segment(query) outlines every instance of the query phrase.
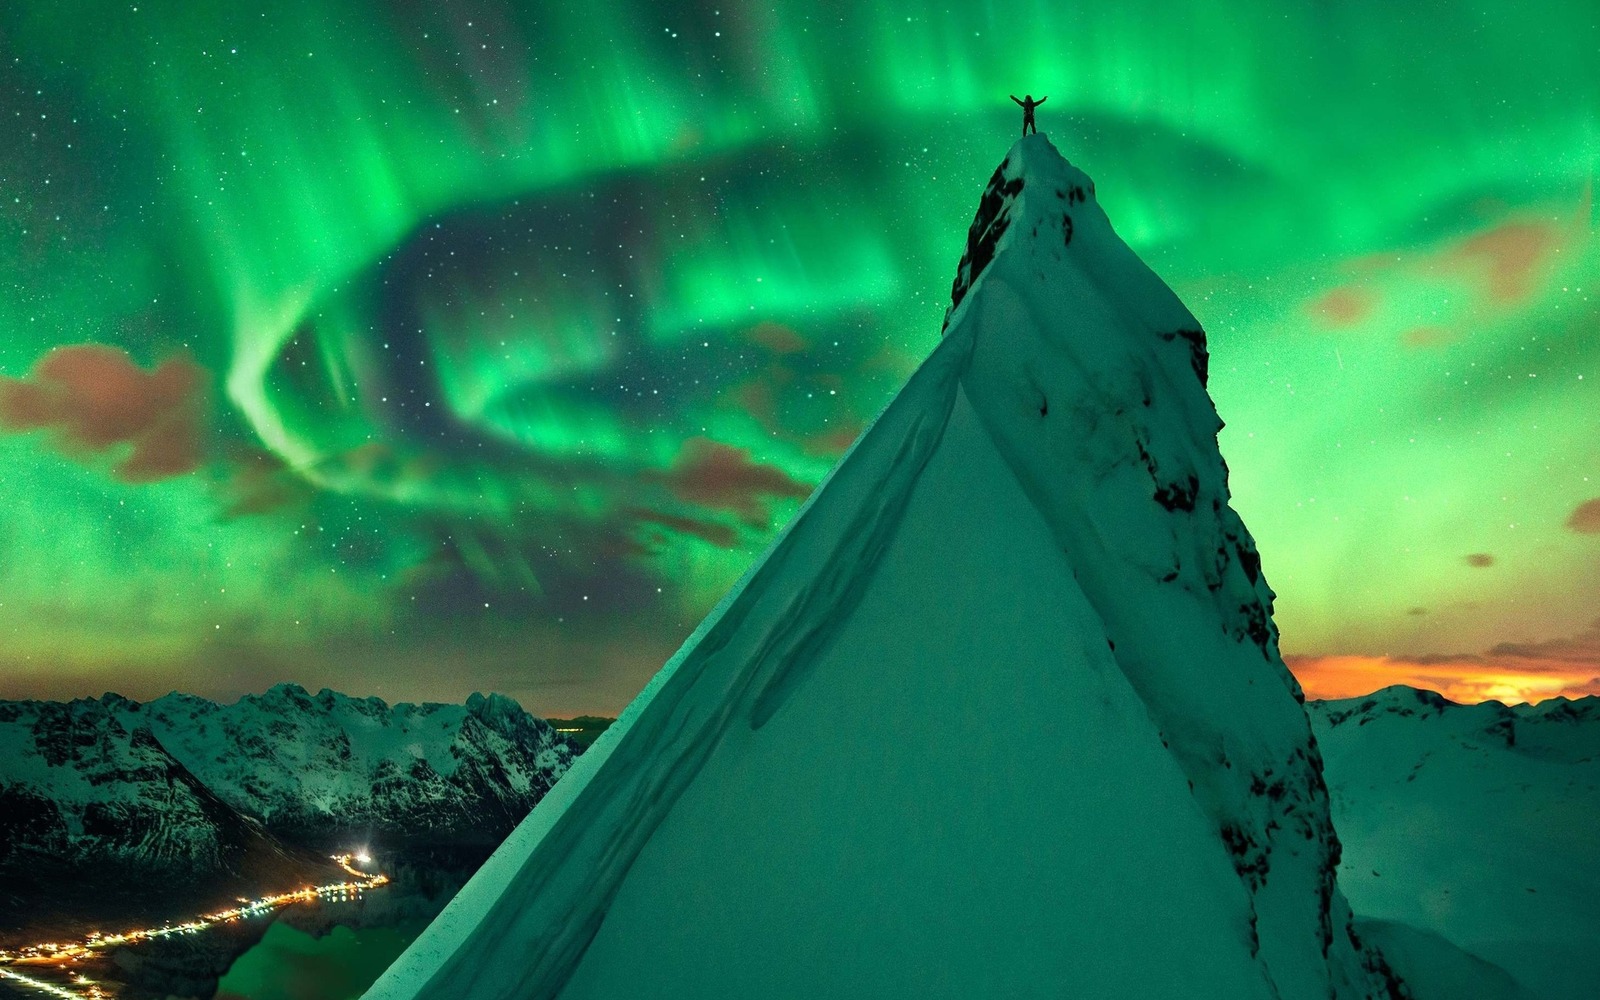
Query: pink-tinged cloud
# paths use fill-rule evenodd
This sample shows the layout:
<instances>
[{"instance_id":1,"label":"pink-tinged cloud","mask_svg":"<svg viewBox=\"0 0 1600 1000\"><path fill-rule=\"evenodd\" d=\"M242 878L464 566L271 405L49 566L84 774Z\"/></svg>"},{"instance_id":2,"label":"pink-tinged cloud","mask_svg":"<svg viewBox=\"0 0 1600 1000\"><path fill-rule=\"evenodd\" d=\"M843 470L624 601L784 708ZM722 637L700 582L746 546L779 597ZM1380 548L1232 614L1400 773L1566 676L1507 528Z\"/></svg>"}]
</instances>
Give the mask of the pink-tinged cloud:
<instances>
[{"instance_id":1,"label":"pink-tinged cloud","mask_svg":"<svg viewBox=\"0 0 1600 1000\"><path fill-rule=\"evenodd\" d=\"M767 524L769 500L776 498L803 499L811 493L811 487L776 467L752 461L749 451L696 436L685 442L672 468L663 473L655 473L650 478L663 484L680 500L712 509L731 512L751 526L763 527Z\"/></svg>"},{"instance_id":2,"label":"pink-tinged cloud","mask_svg":"<svg viewBox=\"0 0 1600 1000\"><path fill-rule=\"evenodd\" d=\"M1308 310L1328 326L1338 328L1354 326L1364 320L1373 312L1376 299L1371 291L1355 286L1343 286L1333 289L1308 303Z\"/></svg>"},{"instance_id":3,"label":"pink-tinged cloud","mask_svg":"<svg viewBox=\"0 0 1600 1000\"><path fill-rule=\"evenodd\" d=\"M1459 338L1444 327L1424 325L1412 328L1404 332L1401 336L1401 340L1404 345L1411 348L1423 349L1443 346L1453 342Z\"/></svg>"},{"instance_id":4,"label":"pink-tinged cloud","mask_svg":"<svg viewBox=\"0 0 1600 1000\"><path fill-rule=\"evenodd\" d=\"M1453 262L1480 275L1490 298L1504 305L1523 300L1536 291L1541 274L1562 239L1562 234L1557 224L1544 221L1521 220L1505 222L1465 239L1453 252Z\"/></svg>"},{"instance_id":5,"label":"pink-tinged cloud","mask_svg":"<svg viewBox=\"0 0 1600 1000\"><path fill-rule=\"evenodd\" d=\"M123 350L98 343L56 347L39 360L25 378L0 377L0 428L17 433L41 430L52 432L61 451L76 457L99 455L117 447L127 451L115 467L115 476L127 482L152 482L192 472L201 462L206 370L184 358L168 359L149 372L138 367Z\"/></svg>"},{"instance_id":6,"label":"pink-tinged cloud","mask_svg":"<svg viewBox=\"0 0 1600 1000\"><path fill-rule=\"evenodd\" d=\"M793 354L803 352L810 346L808 341L792 328L785 325L769 321L758 324L747 331L746 335L749 340L764 347L775 354Z\"/></svg>"},{"instance_id":7,"label":"pink-tinged cloud","mask_svg":"<svg viewBox=\"0 0 1600 1000\"><path fill-rule=\"evenodd\" d=\"M757 378L737 385L730 390L733 398L742 410L758 422L766 430L776 433L781 431L778 418L775 386L771 380Z\"/></svg>"},{"instance_id":8,"label":"pink-tinged cloud","mask_svg":"<svg viewBox=\"0 0 1600 1000\"><path fill-rule=\"evenodd\" d=\"M1600 669L1600 619L1597 619L1587 630L1573 637L1563 637L1532 643L1499 643L1488 652L1489 657L1511 657L1533 661L1577 664L1590 671Z\"/></svg>"},{"instance_id":9,"label":"pink-tinged cloud","mask_svg":"<svg viewBox=\"0 0 1600 1000\"><path fill-rule=\"evenodd\" d=\"M1341 270L1359 281L1396 278L1413 283L1417 278L1445 279L1453 283L1465 280L1482 300L1501 311L1522 304L1539 294L1560 254L1579 250L1591 236L1592 186L1587 184L1575 205L1547 205L1538 216L1526 210L1506 217L1504 205L1483 205L1482 211L1503 213L1499 221L1424 249L1407 253L1382 252L1345 261ZM1343 286L1307 303L1307 308L1333 326L1364 319L1361 299L1343 294L1357 286ZM1421 326L1402 335L1403 342L1412 347L1431 347L1460 337L1466 330Z\"/></svg>"},{"instance_id":10,"label":"pink-tinged cloud","mask_svg":"<svg viewBox=\"0 0 1600 1000\"><path fill-rule=\"evenodd\" d=\"M1571 531L1582 534L1600 534L1600 496L1580 504L1572 513L1566 523L1566 527Z\"/></svg>"},{"instance_id":11,"label":"pink-tinged cloud","mask_svg":"<svg viewBox=\"0 0 1600 1000\"><path fill-rule=\"evenodd\" d=\"M808 454L834 458L840 457L851 446L864 430L864 425L853 421L849 421L832 430L803 439L803 444Z\"/></svg>"},{"instance_id":12,"label":"pink-tinged cloud","mask_svg":"<svg viewBox=\"0 0 1600 1000\"><path fill-rule=\"evenodd\" d=\"M1286 655L1284 659L1310 698L1327 699L1358 697L1389 685L1400 684L1433 690L1456 702L1467 703L1496 700L1509 704L1540 701L1559 696L1573 698L1600 694L1600 620L1579 635L1532 643L1501 643L1481 655L1468 653L1412 656L1328 655Z\"/></svg>"}]
</instances>

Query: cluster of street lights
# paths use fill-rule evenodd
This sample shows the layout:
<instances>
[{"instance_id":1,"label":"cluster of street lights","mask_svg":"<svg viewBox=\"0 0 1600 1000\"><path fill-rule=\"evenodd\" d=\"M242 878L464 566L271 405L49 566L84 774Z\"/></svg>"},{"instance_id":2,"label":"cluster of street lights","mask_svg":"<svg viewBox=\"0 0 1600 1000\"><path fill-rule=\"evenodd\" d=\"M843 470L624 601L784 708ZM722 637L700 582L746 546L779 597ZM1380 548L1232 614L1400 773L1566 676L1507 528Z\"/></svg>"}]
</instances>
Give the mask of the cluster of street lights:
<instances>
[{"instance_id":1,"label":"cluster of street lights","mask_svg":"<svg viewBox=\"0 0 1600 1000\"><path fill-rule=\"evenodd\" d=\"M66 966L91 957L95 951L152 940L200 932L216 925L258 915L289 904L330 897L344 899L387 884L390 878L382 873L362 871L354 864L370 864L372 859L364 850L336 855L331 858L352 880L317 886L308 886L251 900L239 899L240 905L178 923L169 923L157 928L132 930L113 934L94 932L82 941L65 943L47 942L28 945L12 950L0 949L0 977L66 1000L106 1000L109 996L105 988L77 972L71 973L70 986L49 982L15 970L18 965Z\"/></svg>"}]
</instances>

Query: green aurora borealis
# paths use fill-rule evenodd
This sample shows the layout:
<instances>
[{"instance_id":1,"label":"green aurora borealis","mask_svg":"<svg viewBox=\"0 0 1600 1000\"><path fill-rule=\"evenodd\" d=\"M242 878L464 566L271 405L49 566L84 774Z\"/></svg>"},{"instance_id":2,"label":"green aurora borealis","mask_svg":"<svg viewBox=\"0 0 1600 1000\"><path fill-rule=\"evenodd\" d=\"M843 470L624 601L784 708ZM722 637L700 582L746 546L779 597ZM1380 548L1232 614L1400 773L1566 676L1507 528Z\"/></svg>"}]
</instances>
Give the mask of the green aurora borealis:
<instances>
[{"instance_id":1,"label":"green aurora borealis","mask_svg":"<svg viewBox=\"0 0 1600 1000\"><path fill-rule=\"evenodd\" d=\"M681 641L934 344L972 210L1020 120L1007 93L1049 95L1039 126L1092 176L1115 227L1205 323L1236 505L1260 544L1287 655L1313 694L1350 694L1400 680L1468 699L1600 690L1600 258L1593 192L1600 165L1600 11L1591 2L1122 4L601 2L554 5L280 0L271 4L21 0L0 12L0 697L243 692L286 680L409 701L500 689L539 713L616 712Z\"/></svg>"}]
</instances>

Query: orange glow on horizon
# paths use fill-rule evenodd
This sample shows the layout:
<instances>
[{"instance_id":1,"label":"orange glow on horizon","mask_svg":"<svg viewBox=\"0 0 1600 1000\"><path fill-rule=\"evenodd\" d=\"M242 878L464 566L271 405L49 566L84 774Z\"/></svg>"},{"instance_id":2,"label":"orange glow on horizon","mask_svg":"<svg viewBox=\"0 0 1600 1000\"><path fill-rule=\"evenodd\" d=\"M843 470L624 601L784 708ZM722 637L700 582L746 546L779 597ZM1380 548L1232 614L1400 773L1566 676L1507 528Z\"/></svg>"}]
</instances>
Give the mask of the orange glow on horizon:
<instances>
[{"instance_id":1,"label":"orange glow on horizon","mask_svg":"<svg viewBox=\"0 0 1600 1000\"><path fill-rule=\"evenodd\" d=\"M1457 703L1471 704L1494 700L1508 704L1535 703L1557 697L1578 698L1600 694L1600 672L1591 664L1520 657L1468 657L1413 660L1397 656L1335 655L1284 655L1284 660L1301 684L1308 699L1327 700L1360 697L1387 686L1400 684L1434 691Z\"/></svg>"}]
</instances>

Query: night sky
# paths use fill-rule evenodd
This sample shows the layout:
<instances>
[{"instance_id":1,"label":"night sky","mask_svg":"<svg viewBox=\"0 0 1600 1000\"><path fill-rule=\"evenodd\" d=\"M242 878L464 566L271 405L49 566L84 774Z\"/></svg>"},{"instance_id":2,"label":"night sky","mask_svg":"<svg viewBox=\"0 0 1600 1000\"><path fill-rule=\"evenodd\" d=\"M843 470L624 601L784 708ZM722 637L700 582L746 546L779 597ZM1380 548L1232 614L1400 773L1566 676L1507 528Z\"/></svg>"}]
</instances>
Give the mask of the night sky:
<instances>
[{"instance_id":1,"label":"night sky","mask_svg":"<svg viewBox=\"0 0 1600 1000\"><path fill-rule=\"evenodd\" d=\"M1091 176L1114 226L1204 322L1235 503L1260 545L1287 658L1313 695L1349 695L1404 681L1472 701L1600 691L1600 259L1593 186L1600 169L1600 11L1591 0L1280 2L1050 4L593 0L574 4L16 0L0 17L0 697L153 696L175 689L228 697L288 680L402 701L500 690L542 714L619 711L752 560L936 341L968 221L1021 120L1007 94L1047 95L1039 127Z\"/></svg>"}]
</instances>

